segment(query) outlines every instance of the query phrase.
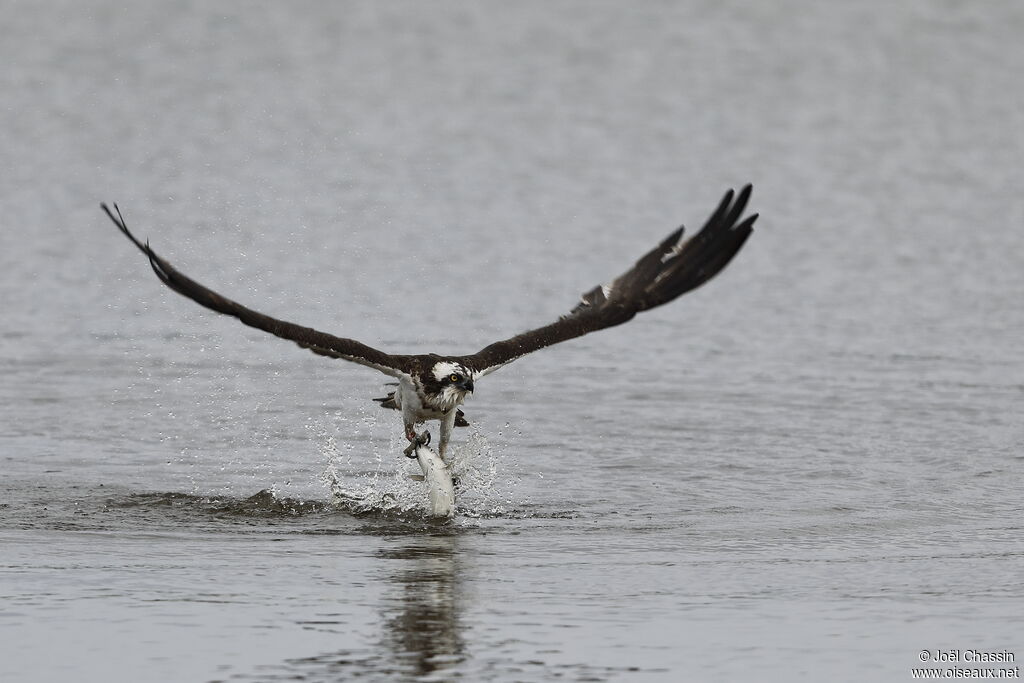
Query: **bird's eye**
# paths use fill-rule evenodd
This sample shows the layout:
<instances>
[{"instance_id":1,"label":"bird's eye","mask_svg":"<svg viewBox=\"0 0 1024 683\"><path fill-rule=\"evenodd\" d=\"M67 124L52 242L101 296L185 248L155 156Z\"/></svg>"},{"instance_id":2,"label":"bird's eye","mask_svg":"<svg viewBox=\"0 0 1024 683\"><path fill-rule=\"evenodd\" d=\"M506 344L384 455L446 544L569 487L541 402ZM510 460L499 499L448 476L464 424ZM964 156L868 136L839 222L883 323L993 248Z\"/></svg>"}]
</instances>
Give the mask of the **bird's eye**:
<instances>
[{"instance_id":1,"label":"bird's eye","mask_svg":"<svg viewBox=\"0 0 1024 683\"><path fill-rule=\"evenodd\" d=\"M459 375L455 374L451 374L448 379L453 383L458 382L459 380Z\"/></svg>"}]
</instances>

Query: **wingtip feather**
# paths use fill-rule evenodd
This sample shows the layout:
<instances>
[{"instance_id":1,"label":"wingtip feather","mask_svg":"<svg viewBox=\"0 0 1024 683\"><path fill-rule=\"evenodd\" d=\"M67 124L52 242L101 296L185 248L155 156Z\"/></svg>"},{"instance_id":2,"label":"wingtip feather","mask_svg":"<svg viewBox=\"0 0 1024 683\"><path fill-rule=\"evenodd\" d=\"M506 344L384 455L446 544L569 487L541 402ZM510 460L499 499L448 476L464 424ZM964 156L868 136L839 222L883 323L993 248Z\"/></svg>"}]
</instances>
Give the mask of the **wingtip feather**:
<instances>
[{"instance_id":1,"label":"wingtip feather","mask_svg":"<svg viewBox=\"0 0 1024 683\"><path fill-rule=\"evenodd\" d=\"M117 203L113 203L113 212L107 204L101 202L101 207L106 214L115 225L136 247L148 255L151 253L148 242L144 244L137 239L129 230Z\"/></svg>"}]
</instances>

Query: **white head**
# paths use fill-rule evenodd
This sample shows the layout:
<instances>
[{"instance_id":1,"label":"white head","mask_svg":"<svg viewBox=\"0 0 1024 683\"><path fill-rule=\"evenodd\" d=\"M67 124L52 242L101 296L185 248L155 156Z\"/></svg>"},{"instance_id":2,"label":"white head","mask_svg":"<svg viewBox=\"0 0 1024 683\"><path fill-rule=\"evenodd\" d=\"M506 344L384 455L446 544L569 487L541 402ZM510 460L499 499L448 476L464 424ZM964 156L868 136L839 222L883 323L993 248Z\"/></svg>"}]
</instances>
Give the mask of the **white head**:
<instances>
[{"instance_id":1,"label":"white head","mask_svg":"<svg viewBox=\"0 0 1024 683\"><path fill-rule=\"evenodd\" d=\"M467 393L472 393L474 389L473 376L471 371L461 364L451 361L438 361L420 378L428 401L436 408L442 411L447 412L463 402Z\"/></svg>"}]
</instances>

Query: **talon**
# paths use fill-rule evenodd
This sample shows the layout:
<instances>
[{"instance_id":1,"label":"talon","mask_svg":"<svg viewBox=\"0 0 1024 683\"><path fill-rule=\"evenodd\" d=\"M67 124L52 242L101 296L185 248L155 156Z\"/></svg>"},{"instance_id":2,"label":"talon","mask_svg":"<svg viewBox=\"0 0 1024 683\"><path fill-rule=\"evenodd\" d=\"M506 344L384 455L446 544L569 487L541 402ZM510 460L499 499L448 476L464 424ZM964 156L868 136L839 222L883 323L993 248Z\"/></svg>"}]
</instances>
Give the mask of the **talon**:
<instances>
[{"instance_id":1,"label":"talon","mask_svg":"<svg viewBox=\"0 0 1024 683\"><path fill-rule=\"evenodd\" d=\"M424 432L418 435L413 434L413 437L409 437L411 442L403 452L405 456L411 459L416 459L417 457L415 451L421 446L425 446L429 444L431 440L430 432L425 430Z\"/></svg>"}]
</instances>

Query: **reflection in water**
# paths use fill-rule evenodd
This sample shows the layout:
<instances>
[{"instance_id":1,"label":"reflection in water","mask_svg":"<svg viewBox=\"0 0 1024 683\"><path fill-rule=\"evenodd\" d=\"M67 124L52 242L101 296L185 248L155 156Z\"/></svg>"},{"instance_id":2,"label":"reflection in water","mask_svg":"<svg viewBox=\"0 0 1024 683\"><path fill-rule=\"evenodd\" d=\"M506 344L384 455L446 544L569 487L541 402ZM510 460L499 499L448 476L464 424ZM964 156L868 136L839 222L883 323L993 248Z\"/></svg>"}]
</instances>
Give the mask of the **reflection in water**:
<instances>
[{"instance_id":1,"label":"reflection in water","mask_svg":"<svg viewBox=\"0 0 1024 683\"><path fill-rule=\"evenodd\" d=\"M379 607L379 624L384 634L374 643L351 641L352 634L344 622L330 622L348 647L307 657L286 659L283 664L264 667L252 678L236 673L230 680L286 681L301 680L308 683L349 680L413 680L439 672L446 681L461 677L454 668L465 660L465 640L460 630L459 609L461 605L456 550L458 539L456 535L416 536L385 537L395 546L376 551L375 557L380 563L380 574L388 586Z\"/></svg>"},{"instance_id":2,"label":"reflection in water","mask_svg":"<svg viewBox=\"0 0 1024 683\"><path fill-rule=\"evenodd\" d=\"M464 643L459 631L458 616L457 564L456 555L457 535L442 535L423 537L402 537L400 546L378 552L379 558L405 560L393 573L392 580L400 585L401 591L396 600L385 600L384 621L387 630L384 636L385 646L391 651L405 673L423 675L454 666L463 660Z\"/></svg>"}]
</instances>

